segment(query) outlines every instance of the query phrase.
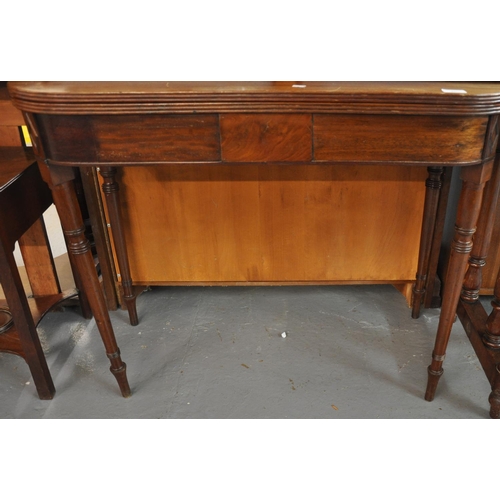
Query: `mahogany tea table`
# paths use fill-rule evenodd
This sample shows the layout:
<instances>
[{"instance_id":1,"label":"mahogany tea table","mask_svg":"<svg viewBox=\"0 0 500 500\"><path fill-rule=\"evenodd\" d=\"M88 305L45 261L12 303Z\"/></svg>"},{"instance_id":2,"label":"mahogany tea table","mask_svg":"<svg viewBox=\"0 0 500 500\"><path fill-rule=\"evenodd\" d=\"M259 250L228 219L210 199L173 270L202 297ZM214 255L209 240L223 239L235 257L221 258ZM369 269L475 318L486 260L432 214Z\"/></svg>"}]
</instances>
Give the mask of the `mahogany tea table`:
<instances>
[{"instance_id":1,"label":"mahogany tea table","mask_svg":"<svg viewBox=\"0 0 500 500\"><path fill-rule=\"evenodd\" d=\"M425 166L429 169L412 315L418 317L427 276L427 269L443 172L446 167L460 168L463 181L442 302L442 309L429 374L426 399L433 400L440 376L452 325L454 320L482 203L484 187L491 177L499 131L500 84L448 82L9 82L8 87L14 105L22 111L29 128L37 159L48 167L46 179L51 188L69 244L69 252L74 254L86 293L103 338L115 338L85 238L73 184L74 169L100 168L126 304L132 325L138 323L127 249L121 219L117 171L120 167L176 165L186 169L196 169L199 164L242 169L251 164L280 166L335 165L348 169L353 165ZM500 319L489 320L488 331L477 340L492 355L482 356L492 387L491 416L500 417L500 377L499 373ZM469 290L478 289L481 265L487 254L489 211L483 208L483 226L474 243L479 252L471 266L474 276L468 277ZM118 349L107 352L122 390L127 381ZM495 195L487 195L489 207L495 200ZM495 306L500 313L500 297Z\"/></svg>"}]
</instances>

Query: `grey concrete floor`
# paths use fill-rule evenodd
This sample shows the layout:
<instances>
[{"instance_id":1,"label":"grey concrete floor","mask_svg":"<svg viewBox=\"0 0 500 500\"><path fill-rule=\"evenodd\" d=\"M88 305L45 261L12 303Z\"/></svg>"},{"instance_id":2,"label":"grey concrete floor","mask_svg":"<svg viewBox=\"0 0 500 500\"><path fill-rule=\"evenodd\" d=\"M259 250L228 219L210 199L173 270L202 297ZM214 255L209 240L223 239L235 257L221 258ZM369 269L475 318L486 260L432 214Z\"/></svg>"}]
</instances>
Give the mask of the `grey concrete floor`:
<instances>
[{"instance_id":1,"label":"grey concrete floor","mask_svg":"<svg viewBox=\"0 0 500 500\"><path fill-rule=\"evenodd\" d=\"M440 384L434 402L426 402L423 398L429 364L440 310L425 310L418 320L411 319L409 309L403 297L392 286L371 286L239 287L157 287L138 297L139 326L131 327L126 311L111 312L111 318L127 371L133 395L126 399L120 396L94 321L81 318L78 307L50 313L42 321L38 329L57 391L52 401L39 401L27 366L21 357L0 353L0 417L23 419L113 419L461 419L488 418L489 385L460 323L454 325Z\"/></svg>"}]
</instances>

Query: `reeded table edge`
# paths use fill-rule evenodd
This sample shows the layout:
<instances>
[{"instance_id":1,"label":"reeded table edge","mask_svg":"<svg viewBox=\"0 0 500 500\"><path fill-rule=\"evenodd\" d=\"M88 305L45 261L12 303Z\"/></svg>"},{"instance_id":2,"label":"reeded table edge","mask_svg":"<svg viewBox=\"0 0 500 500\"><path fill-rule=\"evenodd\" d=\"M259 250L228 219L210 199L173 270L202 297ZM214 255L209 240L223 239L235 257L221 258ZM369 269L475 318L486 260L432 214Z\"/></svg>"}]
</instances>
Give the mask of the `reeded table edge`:
<instances>
[{"instance_id":1,"label":"reeded table edge","mask_svg":"<svg viewBox=\"0 0 500 500\"><path fill-rule=\"evenodd\" d=\"M288 92L284 91L256 90L245 92L226 91L223 87L216 91L197 91L195 87L192 91L124 92L117 91L95 92L61 92L25 89L26 83L20 82L9 82L8 87L14 105L23 111L32 113L85 115L89 114L206 113L270 113L274 112L287 113L331 113L435 115L488 115L500 113L500 84L497 93L469 94L444 93L440 94L389 92L368 93L364 92L337 92L318 89L309 92L306 88Z\"/></svg>"}]
</instances>

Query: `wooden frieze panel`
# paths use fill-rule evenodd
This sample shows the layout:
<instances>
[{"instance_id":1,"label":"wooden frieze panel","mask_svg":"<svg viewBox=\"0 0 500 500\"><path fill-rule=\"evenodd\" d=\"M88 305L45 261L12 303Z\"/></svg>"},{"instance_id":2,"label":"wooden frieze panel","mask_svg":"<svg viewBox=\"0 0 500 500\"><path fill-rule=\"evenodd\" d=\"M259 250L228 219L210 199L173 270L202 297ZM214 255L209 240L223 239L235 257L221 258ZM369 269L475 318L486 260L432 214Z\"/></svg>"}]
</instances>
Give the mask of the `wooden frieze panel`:
<instances>
[{"instance_id":1,"label":"wooden frieze panel","mask_svg":"<svg viewBox=\"0 0 500 500\"><path fill-rule=\"evenodd\" d=\"M162 115L140 116L132 115L125 118L117 116L73 116L41 115L39 119L42 126L44 143L52 160L80 163L105 162L113 163L146 162L169 162L216 161L220 160L220 146L218 116L214 114L202 115Z\"/></svg>"},{"instance_id":2,"label":"wooden frieze panel","mask_svg":"<svg viewBox=\"0 0 500 500\"><path fill-rule=\"evenodd\" d=\"M222 114L220 118L221 126L221 136L222 160L230 162L264 162L279 161L306 162L312 160L312 118L310 114Z\"/></svg>"},{"instance_id":3,"label":"wooden frieze panel","mask_svg":"<svg viewBox=\"0 0 500 500\"><path fill-rule=\"evenodd\" d=\"M399 116L314 114L314 159L318 161L357 161L361 162L390 161L442 164L446 162L469 163L481 160L488 117L418 116Z\"/></svg>"},{"instance_id":4,"label":"wooden frieze panel","mask_svg":"<svg viewBox=\"0 0 500 500\"><path fill-rule=\"evenodd\" d=\"M110 162L130 161L131 157L136 161L152 162L159 161L179 162L186 161L215 161L220 160L220 148L218 116L214 114L202 115L154 115L146 117L142 116L129 116L125 122L116 117L109 116L95 121L94 128L97 140L100 144L99 155L99 161Z\"/></svg>"}]
</instances>

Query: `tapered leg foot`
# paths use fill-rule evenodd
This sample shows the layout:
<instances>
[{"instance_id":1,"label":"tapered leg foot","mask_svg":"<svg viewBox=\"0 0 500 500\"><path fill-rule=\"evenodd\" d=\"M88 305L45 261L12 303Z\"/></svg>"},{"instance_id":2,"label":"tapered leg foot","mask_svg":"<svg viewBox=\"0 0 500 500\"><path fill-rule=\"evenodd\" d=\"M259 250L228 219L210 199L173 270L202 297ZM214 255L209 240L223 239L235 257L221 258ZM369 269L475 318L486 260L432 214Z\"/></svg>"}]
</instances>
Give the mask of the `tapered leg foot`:
<instances>
[{"instance_id":1,"label":"tapered leg foot","mask_svg":"<svg viewBox=\"0 0 500 500\"><path fill-rule=\"evenodd\" d=\"M122 297L126 308L128 312L130 324L133 326L135 326L139 324L137 309L136 305L137 297L138 293L136 293L133 286L131 281L125 282L122 281L122 287L123 293Z\"/></svg>"},{"instance_id":2,"label":"tapered leg foot","mask_svg":"<svg viewBox=\"0 0 500 500\"><path fill-rule=\"evenodd\" d=\"M489 398L490 408L490 412L489 414L492 419L499 419L500 417L500 392L496 391L494 391L490 394Z\"/></svg>"},{"instance_id":3,"label":"tapered leg foot","mask_svg":"<svg viewBox=\"0 0 500 500\"><path fill-rule=\"evenodd\" d=\"M421 306L424 294L425 294L425 289L417 289L415 285L413 288L412 307L412 312L411 317L414 319L418 319L420 316Z\"/></svg>"},{"instance_id":4,"label":"tapered leg foot","mask_svg":"<svg viewBox=\"0 0 500 500\"><path fill-rule=\"evenodd\" d=\"M494 419L500 419L500 364L496 364L496 375L489 398L490 408L490 417Z\"/></svg>"},{"instance_id":5,"label":"tapered leg foot","mask_svg":"<svg viewBox=\"0 0 500 500\"><path fill-rule=\"evenodd\" d=\"M425 401L433 401L436 391L439 380L443 373L443 369L436 371L429 366L428 369L428 381L425 396Z\"/></svg>"},{"instance_id":6,"label":"tapered leg foot","mask_svg":"<svg viewBox=\"0 0 500 500\"><path fill-rule=\"evenodd\" d=\"M126 362L121 361L120 354L119 350L115 353L107 355L111 362L110 370L116 379L121 392L122 396L126 398L131 396L131 390L128 381L126 373Z\"/></svg>"},{"instance_id":7,"label":"tapered leg foot","mask_svg":"<svg viewBox=\"0 0 500 500\"><path fill-rule=\"evenodd\" d=\"M138 325L139 323L136 305L136 301L137 297L133 295L133 297L125 299L125 302L129 316L130 323L133 327L134 326Z\"/></svg>"}]
</instances>

